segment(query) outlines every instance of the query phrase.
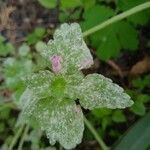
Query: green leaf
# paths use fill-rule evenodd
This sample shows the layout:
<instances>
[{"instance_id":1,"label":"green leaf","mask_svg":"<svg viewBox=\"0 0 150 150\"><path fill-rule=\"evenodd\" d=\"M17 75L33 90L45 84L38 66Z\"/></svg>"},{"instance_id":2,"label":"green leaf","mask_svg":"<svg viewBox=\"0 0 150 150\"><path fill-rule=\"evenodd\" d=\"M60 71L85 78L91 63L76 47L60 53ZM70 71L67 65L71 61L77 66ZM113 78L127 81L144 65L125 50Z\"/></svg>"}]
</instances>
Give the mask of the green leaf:
<instances>
[{"instance_id":1,"label":"green leaf","mask_svg":"<svg viewBox=\"0 0 150 150\"><path fill-rule=\"evenodd\" d=\"M26 82L27 88L20 98L20 106L24 108L24 110L28 113L32 106L33 108L36 102L37 101L42 98L45 98L53 96L57 101L61 101L62 98L66 98L66 97L74 100L77 99L76 92L75 92L78 87L78 84L82 81L83 77L84 76L80 73L76 73L72 75L64 75L66 76L61 75L53 76L55 75L47 70L45 71L41 71L38 73L30 75L25 78L24 79L25 84ZM27 97L30 97L27 102Z\"/></svg>"},{"instance_id":2,"label":"green leaf","mask_svg":"<svg viewBox=\"0 0 150 150\"><path fill-rule=\"evenodd\" d=\"M12 89L16 89L20 88L21 85L22 87L22 83L21 78L25 76L33 71L33 65L32 61L27 59L19 60L15 59L10 57L5 60L3 66L4 64L4 75L6 76L5 83L8 88Z\"/></svg>"},{"instance_id":3,"label":"green leaf","mask_svg":"<svg viewBox=\"0 0 150 150\"><path fill-rule=\"evenodd\" d=\"M143 78L140 77L135 79L135 80L132 81L133 86L142 90L143 89L147 87L148 89L150 86L150 75L149 74L147 75Z\"/></svg>"},{"instance_id":4,"label":"green leaf","mask_svg":"<svg viewBox=\"0 0 150 150\"><path fill-rule=\"evenodd\" d=\"M65 99L60 102L59 102L52 98L54 97L50 97L46 99L42 99L37 102L32 109L32 113L30 109L30 113L40 125L41 129L45 131L47 136L49 139L50 144L54 145L57 140L65 149L71 149L81 142L84 128L83 117L82 111L80 107L78 106L76 106L75 102L70 100L71 99Z\"/></svg>"},{"instance_id":5,"label":"green leaf","mask_svg":"<svg viewBox=\"0 0 150 150\"><path fill-rule=\"evenodd\" d=\"M46 32L46 30L45 29L41 27L39 27L35 28L35 29L32 33L28 34L28 37L27 35L26 40L29 45L34 44L35 44L43 38Z\"/></svg>"},{"instance_id":6,"label":"green leaf","mask_svg":"<svg viewBox=\"0 0 150 150\"><path fill-rule=\"evenodd\" d=\"M67 11L61 11L59 15L59 21L62 22L69 22L70 20L75 21L73 20L78 20L80 18L82 11L82 9L76 9L78 10L74 10L74 12L70 14L69 12L68 14L69 10Z\"/></svg>"},{"instance_id":7,"label":"green leaf","mask_svg":"<svg viewBox=\"0 0 150 150\"><path fill-rule=\"evenodd\" d=\"M129 23L122 21L119 22L110 26L103 30L98 32L91 36L92 44L97 47L97 56L103 60L105 60L109 59L113 57L117 57L119 54L121 49L123 49L136 50L138 47L138 36L137 32ZM130 41L128 40L129 38L130 40Z\"/></svg>"},{"instance_id":8,"label":"green leaf","mask_svg":"<svg viewBox=\"0 0 150 150\"><path fill-rule=\"evenodd\" d=\"M121 45L123 49L136 50L138 47L138 37L137 39L138 35L137 32L129 23L122 21L121 21L117 23L115 27L116 27L116 31Z\"/></svg>"},{"instance_id":9,"label":"green leaf","mask_svg":"<svg viewBox=\"0 0 150 150\"><path fill-rule=\"evenodd\" d=\"M82 0L83 6L85 10L86 10L94 6L96 1L97 0Z\"/></svg>"},{"instance_id":10,"label":"green leaf","mask_svg":"<svg viewBox=\"0 0 150 150\"><path fill-rule=\"evenodd\" d=\"M22 56L27 56L29 54L30 48L26 43L25 43L21 45L18 50L19 50L19 55Z\"/></svg>"},{"instance_id":11,"label":"green leaf","mask_svg":"<svg viewBox=\"0 0 150 150\"><path fill-rule=\"evenodd\" d=\"M92 46L96 48L96 53L99 58L103 60L108 60L108 59L117 57L120 53L120 50L123 49L136 50L138 46L138 35L136 30L128 23L124 21L121 21L116 23L89 36L90 40L91 40ZM96 6L89 9L86 11L85 11L83 16L85 20L85 21L81 23L81 25L84 31L88 30L88 29L93 27L104 21L110 17L112 17L115 13L113 10L107 7L101 6Z\"/></svg>"},{"instance_id":12,"label":"green leaf","mask_svg":"<svg viewBox=\"0 0 150 150\"><path fill-rule=\"evenodd\" d=\"M104 21L110 17L114 15L114 11L111 8L103 6L93 6L93 7L89 9L84 12L83 17L85 21L81 22L81 26L83 30L84 31L89 30L87 29L91 28L96 25Z\"/></svg>"},{"instance_id":13,"label":"green leaf","mask_svg":"<svg viewBox=\"0 0 150 150\"><path fill-rule=\"evenodd\" d=\"M39 3L44 7L49 9L52 8L56 7L57 4L57 0L38 0Z\"/></svg>"},{"instance_id":14,"label":"green leaf","mask_svg":"<svg viewBox=\"0 0 150 150\"><path fill-rule=\"evenodd\" d=\"M127 18L128 20L132 22L136 25L141 24L139 25L143 25L145 24L149 21L150 9L148 9L143 11L142 11L131 16ZM118 7L123 11L129 10L129 9L141 4L150 0L118 0Z\"/></svg>"},{"instance_id":15,"label":"green leaf","mask_svg":"<svg viewBox=\"0 0 150 150\"><path fill-rule=\"evenodd\" d=\"M24 79L25 84L26 82L27 88L28 88L33 92L35 97L38 97L38 99L43 98L47 98L45 97L51 96L52 93L50 85L51 85L53 77L54 77L54 74L47 70L43 71L41 71L38 73L33 74L28 76L25 78Z\"/></svg>"},{"instance_id":16,"label":"green leaf","mask_svg":"<svg viewBox=\"0 0 150 150\"><path fill-rule=\"evenodd\" d=\"M47 45L42 41L38 41L35 46L35 47L38 52L42 51L42 50L47 48Z\"/></svg>"},{"instance_id":17,"label":"green leaf","mask_svg":"<svg viewBox=\"0 0 150 150\"><path fill-rule=\"evenodd\" d=\"M101 44L98 44L98 47L96 53L98 57L99 58L103 60L106 60L112 57L117 57L119 54L121 46L119 42L118 41L117 34L116 36L115 29L112 27L108 28L110 29L106 28L108 29L103 31L105 32L101 32L101 38L99 35L99 37L101 41ZM92 38L93 42L92 43L98 42L99 43L97 39L96 40L94 39L98 36Z\"/></svg>"},{"instance_id":18,"label":"green leaf","mask_svg":"<svg viewBox=\"0 0 150 150\"><path fill-rule=\"evenodd\" d=\"M90 51L86 45L83 39L82 34L80 27L77 23L76 23L69 24L62 24L59 29L56 30L54 34L54 40L50 40L47 45L47 49L44 49L40 51L41 55L44 57L50 62L50 58L55 55L61 56L62 58L62 73L66 73L69 70L73 68L80 69L86 68L90 67L93 63L93 59L91 55Z\"/></svg>"},{"instance_id":19,"label":"green leaf","mask_svg":"<svg viewBox=\"0 0 150 150\"><path fill-rule=\"evenodd\" d=\"M104 118L107 116L110 116L108 115L112 114L112 110L107 108L97 108L99 109L94 109L92 110L92 114L97 118L99 119Z\"/></svg>"},{"instance_id":20,"label":"green leaf","mask_svg":"<svg viewBox=\"0 0 150 150\"><path fill-rule=\"evenodd\" d=\"M150 100L150 95L148 94L140 94L139 96L138 94L137 100L138 100L144 103L148 103Z\"/></svg>"},{"instance_id":21,"label":"green leaf","mask_svg":"<svg viewBox=\"0 0 150 150\"><path fill-rule=\"evenodd\" d=\"M6 40L1 34L0 37L0 43L4 42Z\"/></svg>"},{"instance_id":22,"label":"green leaf","mask_svg":"<svg viewBox=\"0 0 150 150\"><path fill-rule=\"evenodd\" d=\"M42 37L43 37L46 31L45 29L41 27L37 27L34 32L35 32L36 36L41 38Z\"/></svg>"},{"instance_id":23,"label":"green leaf","mask_svg":"<svg viewBox=\"0 0 150 150\"><path fill-rule=\"evenodd\" d=\"M143 103L144 102L142 102L138 100L139 101L135 101L134 104L130 109L131 111L137 115L141 116L145 115L146 109L145 111L145 107Z\"/></svg>"},{"instance_id":24,"label":"green leaf","mask_svg":"<svg viewBox=\"0 0 150 150\"><path fill-rule=\"evenodd\" d=\"M112 120L115 122L119 123L126 122L126 118L122 111L118 110L114 111L114 113L112 115Z\"/></svg>"},{"instance_id":25,"label":"green leaf","mask_svg":"<svg viewBox=\"0 0 150 150\"><path fill-rule=\"evenodd\" d=\"M92 75L87 75L83 80L78 89L78 93L81 105L85 108L87 109L100 108L105 107L114 109L117 108L123 108L131 106L133 103L133 102L130 98L124 91L123 89L116 84L112 83L112 80L109 79L101 75L97 74L90 74Z\"/></svg>"},{"instance_id":26,"label":"green leaf","mask_svg":"<svg viewBox=\"0 0 150 150\"><path fill-rule=\"evenodd\" d=\"M103 131L105 131L105 130L109 124L110 125L112 122L112 120L110 116L105 116L107 117L102 118L102 123L101 121Z\"/></svg>"},{"instance_id":27,"label":"green leaf","mask_svg":"<svg viewBox=\"0 0 150 150\"><path fill-rule=\"evenodd\" d=\"M61 7L62 9L73 8L77 7L82 5L82 4L81 0L61 0Z\"/></svg>"},{"instance_id":28,"label":"green leaf","mask_svg":"<svg viewBox=\"0 0 150 150\"><path fill-rule=\"evenodd\" d=\"M118 140L118 143L115 147L114 145L114 150L127 150L125 149L132 150L146 150L150 144L150 139L149 141L150 137L150 113L149 113L139 121L126 133L125 134L119 142Z\"/></svg>"},{"instance_id":29,"label":"green leaf","mask_svg":"<svg viewBox=\"0 0 150 150\"><path fill-rule=\"evenodd\" d=\"M11 43L7 42L5 42L6 39L4 37L0 35L0 56L5 56L9 54L12 54L15 48L14 47Z\"/></svg>"}]
</instances>

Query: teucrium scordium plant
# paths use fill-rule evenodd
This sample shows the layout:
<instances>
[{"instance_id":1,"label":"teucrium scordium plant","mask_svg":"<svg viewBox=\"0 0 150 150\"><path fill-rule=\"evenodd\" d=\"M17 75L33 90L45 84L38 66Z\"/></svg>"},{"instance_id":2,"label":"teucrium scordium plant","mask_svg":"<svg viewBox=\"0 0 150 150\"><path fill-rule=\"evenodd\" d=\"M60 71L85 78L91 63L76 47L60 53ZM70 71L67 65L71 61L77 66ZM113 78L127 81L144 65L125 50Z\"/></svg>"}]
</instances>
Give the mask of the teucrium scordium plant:
<instances>
[{"instance_id":1,"label":"teucrium scordium plant","mask_svg":"<svg viewBox=\"0 0 150 150\"><path fill-rule=\"evenodd\" d=\"M36 122L42 130L44 130L52 146L57 140L64 148L69 149L73 148L81 142L83 134L84 128L84 120L82 111L81 106L86 109L91 109L105 107L114 109L117 108L123 108L131 106L133 102L130 98L124 91L122 88L115 84L109 79L99 74L91 74L86 76L85 78L80 69L89 68L93 63L93 59L91 54L83 39L82 33L80 27L76 22L72 24L64 24L60 26L60 28L55 31L54 35L54 39L49 41L47 45L40 43L38 47L42 47L39 51L49 64L51 71L47 70L34 74L30 76L25 79L27 87L20 99L20 104L22 108L21 117L22 115L23 120L31 122ZM80 105L77 105L74 101L79 99Z\"/></svg>"}]
</instances>

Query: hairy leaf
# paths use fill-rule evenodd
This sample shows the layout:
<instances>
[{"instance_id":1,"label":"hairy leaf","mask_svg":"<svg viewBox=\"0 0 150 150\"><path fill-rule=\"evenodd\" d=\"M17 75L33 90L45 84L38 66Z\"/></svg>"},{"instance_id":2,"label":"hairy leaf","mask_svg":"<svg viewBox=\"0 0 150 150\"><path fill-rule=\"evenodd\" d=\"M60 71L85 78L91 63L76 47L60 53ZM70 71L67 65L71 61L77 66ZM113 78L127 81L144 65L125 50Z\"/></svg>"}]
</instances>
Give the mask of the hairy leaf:
<instances>
[{"instance_id":1,"label":"hairy leaf","mask_svg":"<svg viewBox=\"0 0 150 150\"><path fill-rule=\"evenodd\" d=\"M46 131L46 134L49 139L51 145L52 144L53 145L57 140L64 148L69 149L74 148L75 146L81 142L84 128L83 117L83 115L80 107L75 105L74 101L72 101L69 99L65 99L60 102L57 102L56 104L56 100L52 97L50 97L46 99L42 99L37 102L32 109L31 116L30 118L34 119L40 126L42 130Z\"/></svg>"},{"instance_id":2,"label":"hairy leaf","mask_svg":"<svg viewBox=\"0 0 150 150\"><path fill-rule=\"evenodd\" d=\"M90 67L93 63L93 59L88 48L85 43L83 39L81 30L79 25L75 23L74 23L70 25L66 24L61 25L60 28L55 31L54 36L54 40L51 40L48 42L47 49L43 49L43 51L40 51L41 55L44 56L49 62L53 55L58 55L62 57L62 72L68 72L66 71L71 69L69 68L74 68L81 69Z\"/></svg>"},{"instance_id":3,"label":"hairy leaf","mask_svg":"<svg viewBox=\"0 0 150 150\"><path fill-rule=\"evenodd\" d=\"M26 84L28 89L30 89L37 98L38 96L38 99L48 97L52 95L51 87L50 87L52 80L54 76L54 74L47 70L43 71L41 71L38 73L32 74L28 76L25 79L24 77L24 81Z\"/></svg>"},{"instance_id":4,"label":"hairy leaf","mask_svg":"<svg viewBox=\"0 0 150 150\"><path fill-rule=\"evenodd\" d=\"M79 96L80 102L83 107L87 109L99 108L104 107L115 109L116 108L123 108L131 106L133 103L130 98L124 91L123 89L116 84L112 83L113 82L109 79L104 77L104 76L97 74L93 74L85 77L79 87Z\"/></svg>"}]
</instances>

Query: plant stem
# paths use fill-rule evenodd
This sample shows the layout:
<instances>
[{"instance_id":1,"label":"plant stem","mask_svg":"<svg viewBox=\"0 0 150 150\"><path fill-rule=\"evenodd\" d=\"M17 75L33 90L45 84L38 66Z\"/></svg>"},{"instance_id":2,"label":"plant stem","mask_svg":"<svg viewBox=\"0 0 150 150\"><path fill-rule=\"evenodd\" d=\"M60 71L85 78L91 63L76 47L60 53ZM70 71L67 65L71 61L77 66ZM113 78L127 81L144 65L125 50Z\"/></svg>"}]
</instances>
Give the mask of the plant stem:
<instances>
[{"instance_id":1,"label":"plant stem","mask_svg":"<svg viewBox=\"0 0 150 150\"><path fill-rule=\"evenodd\" d=\"M87 117L84 117L84 121L87 127L91 132L99 144L103 150L109 150L109 146L108 148L107 146L98 134L97 132L92 125L86 118Z\"/></svg>"},{"instance_id":2,"label":"plant stem","mask_svg":"<svg viewBox=\"0 0 150 150\"><path fill-rule=\"evenodd\" d=\"M97 31L102 29L108 26L109 25L121 20L136 13L141 11L150 7L150 1L149 1L134 7L126 11L111 18L101 23L100 24L95 26L88 30L83 33L83 37L85 37L89 35L95 33L93 32L97 32Z\"/></svg>"},{"instance_id":3,"label":"plant stem","mask_svg":"<svg viewBox=\"0 0 150 150\"><path fill-rule=\"evenodd\" d=\"M18 150L22 150L22 147L26 136L29 130L29 126L27 124L24 130L23 134L19 143Z\"/></svg>"},{"instance_id":4,"label":"plant stem","mask_svg":"<svg viewBox=\"0 0 150 150\"><path fill-rule=\"evenodd\" d=\"M9 150L13 150L13 148L15 145L17 141L23 130L24 126L23 124L21 127L20 125L20 127L16 133L8 149Z\"/></svg>"},{"instance_id":5,"label":"plant stem","mask_svg":"<svg viewBox=\"0 0 150 150\"><path fill-rule=\"evenodd\" d=\"M63 150L63 148L60 144L59 146L59 150Z\"/></svg>"}]
</instances>

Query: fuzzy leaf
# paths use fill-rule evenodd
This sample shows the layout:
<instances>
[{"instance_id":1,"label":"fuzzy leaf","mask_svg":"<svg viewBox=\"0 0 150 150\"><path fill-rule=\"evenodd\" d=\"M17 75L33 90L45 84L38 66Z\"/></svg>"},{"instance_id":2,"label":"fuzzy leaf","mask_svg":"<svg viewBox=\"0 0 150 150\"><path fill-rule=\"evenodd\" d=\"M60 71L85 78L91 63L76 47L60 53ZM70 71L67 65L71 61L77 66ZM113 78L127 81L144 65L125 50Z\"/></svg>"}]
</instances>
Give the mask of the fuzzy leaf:
<instances>
[{"instance_id":1,"label":"fuzzy leaf","mask_svg":"<svg viewBox=\"0 0 150 150\"><path fill-rule=\"evenodd\" d=\"M124 91L123 89L116 84L115 84L111 82L113 81L101 75L97 74L93 74L85 77L82 82L78 89L79 91L79 96L80 102L83 107L87 109L100 108L105 107L114 109L117 108L123 108L131 106L133 103L133 102L130 98Z\"/></svg>"},{"instance_id":2,"label":"fuzzy leaf","mask_svg":"<svg viewBox=\"0 0 150 150\"><path fill-rule=\"evenodd\" d=\"M54 76L54 74L47 70L43 71L39 71L41 72L37 73L27 76L28 77L24 78L24 82L26 83L28 89L30 89L34 94L35 95L39 97L37 98L44 98L50 96L51 96L51 90L50 86L52 81L52 79Z\"/></svg>"},{"instance_id":3,"label":"fuzzy leaf","mask_svg":"<svg viewBox=\"0 0 150 150\"><path fill-rule=\"evenodd\" d=\"M86 45L83 39L82 34L80 27L77 23L76 23L69 24L64 24L60 26L60 28L55 31L54 36L54 40L51 40L48 42L47 49L42 49L44 50L40 51L41 55L47 59L49 62L53 55L60 55L62 58L62 72L67 72L70 68L74 68L81 69L90 67L93 63L93 59L90 53L90 51Z\"/></svg>"},{"instance_id":4,"label":"fuzzy leaf","mask_svg":"<svg viewBox=\"0 0 150 150\"><path fill-rule=\"evenodd\" d=\"M46 131L46 134L49 139L51 145L55 144L56 140L57 141L66 149L71 149L81 142L84 128L83 117L82 111L80 107L76 105L74 101L72 101L69 99L65 99L60 102L57 102L56 104L56 100L54 98L50 97L49 98L40 100L32 107L32 111L30 111L30 118L34 119L40 126L42 130Z\"/></svg>"}]
</instances>

